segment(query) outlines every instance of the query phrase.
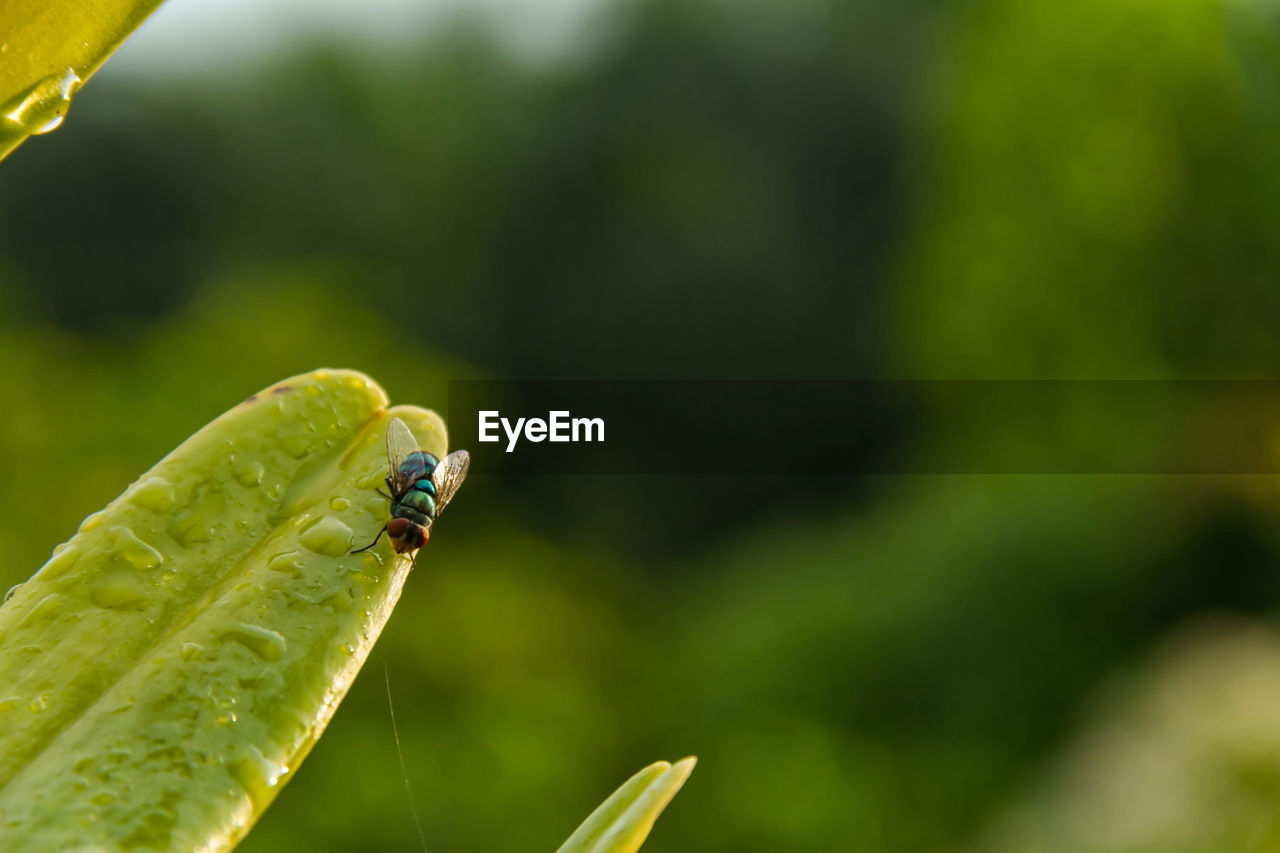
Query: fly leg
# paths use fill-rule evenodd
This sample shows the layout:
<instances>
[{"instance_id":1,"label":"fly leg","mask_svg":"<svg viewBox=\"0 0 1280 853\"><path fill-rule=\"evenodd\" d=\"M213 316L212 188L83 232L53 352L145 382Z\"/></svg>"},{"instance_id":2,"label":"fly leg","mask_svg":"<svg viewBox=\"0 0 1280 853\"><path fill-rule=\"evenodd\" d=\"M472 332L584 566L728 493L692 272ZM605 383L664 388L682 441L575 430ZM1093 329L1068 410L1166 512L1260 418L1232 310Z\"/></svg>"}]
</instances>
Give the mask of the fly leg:
<instances>
[{"instance_id":1,"label":"fly leg","mask_svg":"<svg viewBox=\"0 0 1280 853\"><path fill-rule=\"evenodd\" d=\"M375 538L370 544L362 548L354 550L349 553L357 553L365 551L377 544L383 534L386 530L386 524L384 524Z\"/></svg>"}]
</instances>

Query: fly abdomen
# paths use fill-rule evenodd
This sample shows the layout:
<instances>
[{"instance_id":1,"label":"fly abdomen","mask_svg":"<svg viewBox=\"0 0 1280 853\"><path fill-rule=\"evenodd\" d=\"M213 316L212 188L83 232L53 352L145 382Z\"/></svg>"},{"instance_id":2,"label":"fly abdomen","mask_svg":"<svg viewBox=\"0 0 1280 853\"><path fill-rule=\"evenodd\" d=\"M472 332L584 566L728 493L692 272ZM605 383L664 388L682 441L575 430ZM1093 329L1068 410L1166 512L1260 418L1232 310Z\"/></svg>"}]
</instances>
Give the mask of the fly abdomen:
<instances>
[{"instance_id":1,"label":"fly abdomen","mask_svg":"<svg viewBox=\"0 0 1280 853\"><path fill-rule=\"evenodd\" d=\"M410 518L418 523L424 524L435 516L435 503L433 495L424 490L414 488L405 493L398 502L397 508L404 517L410 517L402 510L410 510L421 516L423 519Z\"/></svg>"}]
</instances>

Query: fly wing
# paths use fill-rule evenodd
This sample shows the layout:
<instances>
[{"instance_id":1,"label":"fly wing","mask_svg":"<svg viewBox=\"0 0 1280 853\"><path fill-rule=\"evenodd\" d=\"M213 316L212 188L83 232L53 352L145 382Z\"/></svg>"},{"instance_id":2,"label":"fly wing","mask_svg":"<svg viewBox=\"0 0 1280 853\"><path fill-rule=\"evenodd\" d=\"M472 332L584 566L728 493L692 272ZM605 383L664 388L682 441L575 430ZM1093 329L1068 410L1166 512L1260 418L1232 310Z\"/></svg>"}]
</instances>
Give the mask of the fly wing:
<instances>
[{"instance_id":1,"label":"fly wing","mask_svg":"<svg viewBox=\"0 0 1280 853\"><path fill-rule=\"evenodd\" d=\"M420 449L418 443L405 423L400 418L394 418L388 423L387 434L387 450L389 466L389 480L393 495L400 496L412 485L413 476L411 471L402 471L402 464L408 456Z\"/></svg>"},{"instance_id":2,"label":"fly wing","mask_svg":"<svg viewBox=\"0 0 1280 853\"><path fill-rule=\"evenodd\" d=\"M437 518L453 497L465 478L469 468L470 459L467 450L458 450L451 453L437 465L432 474L432 481L436 488L435 506Z\"/></svg>"}]
</instances>

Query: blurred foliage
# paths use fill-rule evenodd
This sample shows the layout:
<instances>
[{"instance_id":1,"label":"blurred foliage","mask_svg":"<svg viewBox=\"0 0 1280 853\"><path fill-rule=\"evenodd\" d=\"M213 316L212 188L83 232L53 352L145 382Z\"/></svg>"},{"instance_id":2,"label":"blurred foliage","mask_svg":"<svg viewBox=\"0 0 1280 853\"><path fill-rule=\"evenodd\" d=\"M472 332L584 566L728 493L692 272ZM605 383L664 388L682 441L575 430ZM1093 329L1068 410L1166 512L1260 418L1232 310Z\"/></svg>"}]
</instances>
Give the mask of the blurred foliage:
<instances>
[{"instance_id":1,"label":"blurred foliage","mask_svg":"<svg viewBox=\"0 0 1280 853\"><path fill-rule=\"evenodd\" d=\"M17 151L0 174L0 379L23 404L0 422L0 453L12 485L0 502L8 581L21 581L78 522L214 413L273 379L324 364L366 369L399 401L442 406L447 377L1272 376L1277 359L1274 231L1280 226L1276 115L1258 71L1270 56L1252 18L1205 0L1094 0L1065 7L1000 0L902 3L642 0L611 8L611 30L558 63L517 59L480 25L465 22L412 48L370 55L323 47L217 77L147 83L100 78L64 130ZM325 737L242 849L412 849L417 844L387 715L386 665L405 757L431 848L455 852L551 849L625 772L657 755L699 754L699 771L662 820L645 850L942 850L983 843L1058 761L1096 691L1205 609L1249 614L1267 624L1280 598L1275 483L1266 478L1120 477L714 478L580 477L524 484L475 475L428 549L373 657ZM1059 435L950 417L939 410L937 447L1115 434L1105 411L1068 412ZM762 452L802 442L836 455L847 438L815 420ZM1259 740L1259 779L1280 766Z\"/></svg>"},{"instance_id":2,"label":"blurred foliage","mask_svg":"<svg viewBox=\"0 0 1280 853\"><path fill-rule=\"evenodd\" d=\"M975 15L958 17L930 91L931 108L919 145L928 152L929 170L917 184L919 241L904 262L911 272L903 323L911 367L932 376L1103 377L1274 376L1280 366L1275 339L1259 316L1275 316L1280 302L1270 279L1279 259L1272 234L1280 212L1280 173L1271 154L1280 136L1272 111L1250 95L1251 75L1218 3L1207 0L1088 2L1070 16L1050 7L992 0ZM1250 21L1236 15L1237 27L1251 33Z\"/></svg>"},{"instance_id":3,"label":"blurred foliage","mask_svg":"<svg viewBox=\"0 0 1280 853\"><path fill-rule=\"evenodd\" d=\"M1280 823L1275 807L1280 788L1275 757L1280 751L1280 728L1274 711L1280 701L1280 637L1273 628L1216 618L1196 624L1170 638L1148 660L1105 689L1085 720L1082 732L1070 742L1063 756L973 848L985 851L1062 851L1180 853L1187 851L1270 851L1280 845Z\"/></svg>"}]
</instances>

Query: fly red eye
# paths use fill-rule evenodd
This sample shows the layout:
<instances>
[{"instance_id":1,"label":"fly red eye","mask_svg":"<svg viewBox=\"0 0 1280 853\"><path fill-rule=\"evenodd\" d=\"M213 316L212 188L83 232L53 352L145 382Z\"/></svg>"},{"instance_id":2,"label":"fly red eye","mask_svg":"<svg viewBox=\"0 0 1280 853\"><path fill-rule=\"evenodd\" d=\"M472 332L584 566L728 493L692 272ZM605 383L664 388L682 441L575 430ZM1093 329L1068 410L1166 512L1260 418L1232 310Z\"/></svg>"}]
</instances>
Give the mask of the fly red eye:
<instances>
[{"instance_id":1,"label":"fly red eye","mask_svg":"<svg viewBox=\"0 0 1280 853\"><path fill-rule=\"evenodd\" d=\"M397 517L390 520L386 526L386 531L389 536L394 539L403 538L409 529L410 523L407 519Z\"/></svg>"}]
</instances>

